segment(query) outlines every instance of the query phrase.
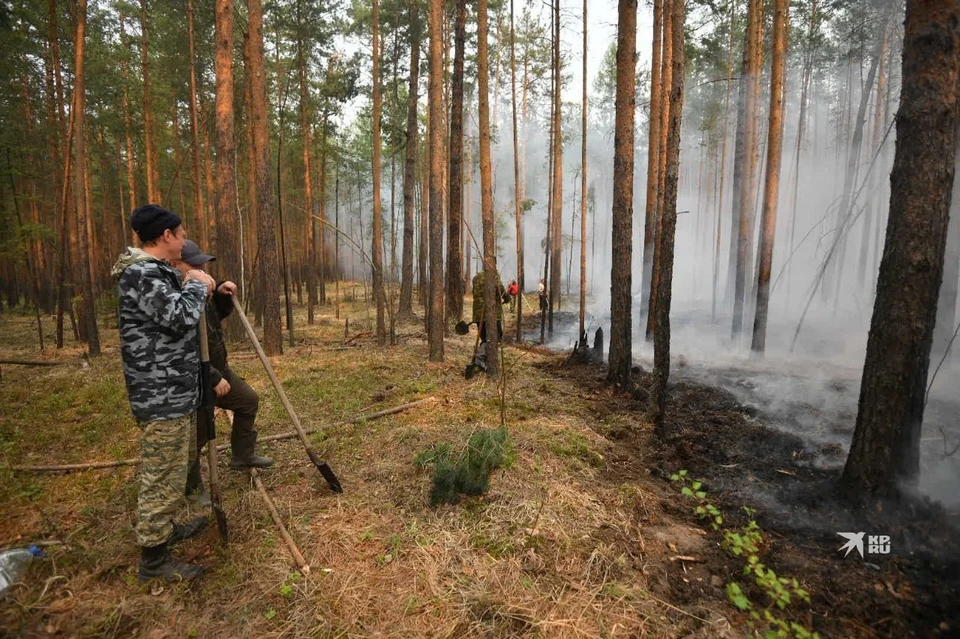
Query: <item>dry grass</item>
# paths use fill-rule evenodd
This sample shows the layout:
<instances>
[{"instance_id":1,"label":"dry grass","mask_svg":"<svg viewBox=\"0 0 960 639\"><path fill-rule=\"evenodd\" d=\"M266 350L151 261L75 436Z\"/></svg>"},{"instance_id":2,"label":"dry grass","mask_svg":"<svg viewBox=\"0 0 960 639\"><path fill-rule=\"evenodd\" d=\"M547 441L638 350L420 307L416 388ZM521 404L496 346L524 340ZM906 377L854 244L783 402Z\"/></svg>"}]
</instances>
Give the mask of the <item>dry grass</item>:
<instances>
[{"instance_id":1,"label":"dry grass","mask_svg":"<svg viewBox=\"0 0 960 639\"><path fill-rule=\"evenodd\" d=\"M314 436L314 443L342 479L345 494L332 495L295 440L264 446L278 464L260 475L312 570L300 576L258 495L245 476L221 468L232 544L221 549L213 529L177 550L180 556L204 564L209 572L196 584L167 586L153 592L136 584L137 549L131 532L136 500L135 468L57 475L15 475L0 466L0 542L5 546L45 539L61 540L0 606L0 630L13 636L390 637L534 636L569 637L716 636L730 632L722 615L704 608L685 609L651 593L650 577L662 572L662 544L643 533L648 521L664 520L655 489L638 479L616 479L606 466L610 446L581 392L572 382L550 376L541 365L554 355L508 348L507 422L518 458L509 470L495 472L488 495L435 509L428 508L430 473L415 466L413 456L437 443L463 444L475 429L499 426L497 387L483 377L466 382L461 374L473 348L473 335L447 337L445 363L428 363L421 324L400 325L400 346L379 348L368 338L357 339L357 348L342 349L344 328L327 306L315 326L299 330L299 344L273 364L306 426L327 423L429 396L435 401L383 420L339 427ZM0 384L0 455L4 464L92 461L137 455L137 431L126 405L114 331L103 336L109 352L81 369L76 348L44 356L74 361L73 365L46 369L3 366ZM289 431L289 423L258 362L236 346L234 366L261 395L260 433ZM0 356L30 356L31 329L24 318L0 316ZM353 334L369 329L366 309L360 304L343 308Z\"/></svg>"}]
</instances>

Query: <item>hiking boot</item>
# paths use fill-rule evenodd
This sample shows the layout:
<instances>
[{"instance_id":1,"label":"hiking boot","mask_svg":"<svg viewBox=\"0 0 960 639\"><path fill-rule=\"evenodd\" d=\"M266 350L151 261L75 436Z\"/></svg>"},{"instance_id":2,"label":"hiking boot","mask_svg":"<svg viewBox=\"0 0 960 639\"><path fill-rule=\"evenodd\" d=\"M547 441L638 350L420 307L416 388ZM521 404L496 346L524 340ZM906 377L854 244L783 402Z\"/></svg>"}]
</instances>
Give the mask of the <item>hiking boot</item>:
<instances>
[{"instance_id":1,"label":"hiking boot","mask_svg":"<svg viewBox=\"0 0 960 639\"><path fill-rule=\"evenodd\" d=\"M198 565L177 562L170 554L167 542L157 546L149 547L141 547L141 560L139 566L138 579L141 584L155 578L159 578L169 581L179 581L196 578L203 573L203 568Z\"/></svg>"},{"instance_id":2,"label":"hiking boot","mask_svg":"<svg viewBox=\"0 0 960 639\"><path fill-rule=\"evenodd\" d=\"M249 431L234 431L231 436L231 441L232 457L229 466L232 470L244 470L251 467L256 468L266 468L272 466L274 462L271 458L260 456L255 454L255 448L257 433L254 429Z\"/></svg>"},{"instance_id":3,"label":"hiking boot","mask_svg":"<svg viewBox=\"0 0 960 639\"><path fill-rule=\"evenodd\" d=\"M233 455L229 465L232 470L244 470L251 467L258 468L266 468L272 466L274 462L271 458L257 455L251 454L242 457L236 454Z\"/></svg>"},{"instance_id":4,"label":"hiking boot","mask_svg":"<svg viewBox=\"0 0 960 639\"><path fill-rule=\"evenodd\" d=\"M167 541L167 544L172 546L198 534L204 530L209 524L208 518L204 517L197 517L184 524L174 524L174 529Z\"/></svg>"},{"instance_id":5,"label":"hiking boot","mask_svg":"<svg viewBox=\"0 0 960 639\"><path fill-rule=\"evenodd\" d=\"M200 463L198 459L190 465L188 470L185 494L188 500L202 507L211 507L211 502L210 497L205 486L202 481L200 470Z\"/></svg>"}]
</instances>

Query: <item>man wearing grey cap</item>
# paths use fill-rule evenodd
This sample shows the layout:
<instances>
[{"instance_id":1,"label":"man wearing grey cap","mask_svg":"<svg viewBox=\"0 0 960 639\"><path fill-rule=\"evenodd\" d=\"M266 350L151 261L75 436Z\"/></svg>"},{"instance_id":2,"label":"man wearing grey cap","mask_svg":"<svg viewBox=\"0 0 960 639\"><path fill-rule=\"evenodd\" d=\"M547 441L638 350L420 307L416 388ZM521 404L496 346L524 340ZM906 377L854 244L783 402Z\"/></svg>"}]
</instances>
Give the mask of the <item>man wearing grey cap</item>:
<instances>
[{"instance_id":1,"label":"man wearing grey cap","mask_svg":"<svg viewBox=\"0 0 960 639\"><path fill-rule=\"evenodd\" d=\"M229 466L236 471L250 467L263 468L273 465L273 459L255 454L257 432L254 427L259 404L258 395L246 382L229 367L222 325L222 321L233 312L232 296L236 293L237 287L232 281L219 282L211 300L206 307L207 329L211 371L211 385L214 391L216 406L233 412L234 416L231 438L232 459ZM180 259L173 263L185 276L193 269L204 271L208 263L217 260L213 256L206 254L192 241L186 239ZM198 457L192 457L188 478L187 491L203 493ZM208 432L202 423L198 431L197 451L206 443L201 434ZM206 419L202 413L200 419Z\"/></svg>"},{"instance_id":2,"label":"man wearing grey cap","mask_svg":"<svg viewBox=\"0 0 960 639\"><path fill-rule=\"evenodd\" d=\"M117 278L118 313L122 362L130 406L141 430L141 459L135 532L141 549L139 580L162 578L169 580L192 578L202 574L201 566L178 562L170 555L170 546L200 532L207 524L206 518L197 518L185 524L175 524L173 519L181 503L199 400L199 371L198 328L201 312L215 285L214 279L202 271L194 270L182 276L170 263L180 259L186 236L178 215L158 205L148 204L135 209L130 221L142 244L142 248L128 248L110 272Z\"/></svg>"}]
</instances>

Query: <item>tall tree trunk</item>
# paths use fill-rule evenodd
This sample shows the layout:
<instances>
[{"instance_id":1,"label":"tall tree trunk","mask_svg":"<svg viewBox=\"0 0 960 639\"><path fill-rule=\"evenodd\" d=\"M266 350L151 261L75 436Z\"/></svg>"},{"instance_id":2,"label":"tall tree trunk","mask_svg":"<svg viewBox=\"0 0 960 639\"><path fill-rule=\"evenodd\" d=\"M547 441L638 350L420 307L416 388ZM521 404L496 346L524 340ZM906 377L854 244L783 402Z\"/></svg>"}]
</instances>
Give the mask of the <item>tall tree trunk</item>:
<instances>
[{"instance_id":1,"label":"tall tree trunk","mask_svg":"<svg viewBox=\"0 0 960 639\"><path fill-rule=\"evenodd\" d=\"M327 165L328 151L329 109L326 103L323 108L323 114L321 122L320 160L319 187L318 226L315 233L317 265L318 291L319 302L322 306L327 304L326 285L327 275L327 253L325 241L327 229L326 206Z\"/></svg>"},{"instance_id":2,"label":"tall tree trunk","mask_svg":"<svg viewBox=\"0 0 960 639\"><path fill-rule=\"evenodd\" d=\"M216 247L218 258L218 272L221 278L239 278L241 294L245 294L243 273L240 268L240 254L243 249L238 234L238 216L234 132L234 85L233 62L234 0L216 0L215 15L215 111L216 177L214 197L215 218L217 222ZM240 340L242 327L236 322L227 322L223 328L229 340Z\"/></svg>"},{"instance_id":3,"label":"tall tree trunk","mask_svg":"<svg viewBox=\"0 0 960 639\"><path fill-rule=\"evenodd\" d=\"M260 306L263 315L264 349L269 356L282 354L282 332L280 319L279 268L276 227L273 203L273 188L270 172L270 146L268 136L268 115L266 95L266 75L264 65L263 20L261 0L248 0L250 51L250 79L252 103L251 123L253 131L255 182L257 196L258 254L256 267Z\"/></svg>"},{"instance_id":4,"label":"tall tree trunk","mask_svg":"<svg viewBox=\"0 0 960 639\"><path fill-rule=\"evenodd\" d=\"M655 307L657 316L654 340L654 378L650 396L653 422L658 432L662 434L665 413L667 386L670 369L670 312L672 296L672 282L677 211L677 200L681 128L685 67L684 35L685 5L684 0L665 0L665 12L670 11L669 28L665 29L664 42L670 37L672 50L671 61L672 65L670 94L665 191L659 232L663 238L658 257L661 261L658 296Z\"/></svg>"},{"instance_id":5,"label":"tall tree trunk","mask_svg":"<svg viewBox=\"0 0 960 639\"><path fill-rule=\"evenodd\" d=\"M641 300L640 314L642 319L648 312L653 264L659 185L660 131L663 104L661 94L662 83L661 78L662 64L663 4L664 0L654 0L653 11L653 38L651 72L651 90L649 124L648 156L642 265Z\"/></svg>"},{"instance_id":6,"label":"tall tree trunk","mask_svg":"<svg viewBox=\"0 0 960 639\"><path fill-rule=\"evenodd\" d=\"M952 0L907 0L904 36L901 99L897 118L896 151L891 177L890 212L863 372L855 432L842 478L850 488L877 494L897 494L901 481L913 482L920 473L919 446L938 295L943 271L949 212L958 146L958 79L960 68L960 4Z\"/></svg>"},{"instance_id":7,"label":"tall tree trunk","mask_svg":"<svg viewBox=\"0 0 960 639\"><path fill-rule=\"evenodd\" d=\"M447 226L446 293L446 308L447 320L460 320L463 316L464 285L462 275L461 235L463 199L462 187L463 183L462 174L463 132L464 70L466 18L466 0L457 0L454 33L455 45L449 140L449 198Z\"/></svg>"},{"instance_id":8,"label":"tall tree trunk","mask_svg":"<svg viewBox=\"0 0 960 639\"><path fill-rule=\"evenodd\" d=\"M313 139L312 120L309 108L309 94L307 82L307 59L309 54L305 50L307 46L303 32L304 27L302 15L302 0L298 0L296 7L297 27L297 56L299 95L299 114L302 142L302 151L304 190L304 206L307 216L307 233L308 255L306 273L307 299L307 323L312 326L315 321L315 308L317 304L317 273L319 261L318 257L320 250L318 245L319 221L314 214L313 189L312 155Z\"/></svg>"},{"instance_id":9,"label":"tall tree trunk","mask_svg":"<svg viewBox=\"0 0 960 639\"><path fill-rule=\"evenodd\" d=\"M492 174L491 168L489 85L487 0L478 0L478 94L479 140L484 276L484 306L483 320L485 325L487 358L487 373L492 379L496 379L500 373L499 350L499 339L497 324L501 301L498 288L499 279L496 260L496 243L494 223Z\"/></svg>"},{"instance_id":10,"label":"tall tree trunk","mask_svg":"<svg viewBox=\"0 0 960 639\"><path fill-rule=\"evenodd\" d=\"M74 269L79 271L89 355L96 356L100 354L99 334L96 319L96 309L92 265L94 255L87 231L90 210L86 174L85 85L84 67L85 61L85 41L87 0L78 0L76 16L75 57L74 74L75 78L74 93L75 131L76 139L74 167L74 193L79 231L79 252Z\"/></svg>"},{"instance_id":11,"label":"tall tree trunk","mask_svg":"<svg viewBox=\"0 0 960 639\"><path fill-rule=\"evenodd\" d=\"M418 261L418 303L425 309L425 331L428 330L429 301L428 296L429 277L428 270L429 242L430 232L429 219L429 203L430 199L429 178L429 173L432 166L430 162L430 146L432 142L430 135L430 128L429 105L428 107L426 127L428 139L426 144L423 148L422 158L419 170L420 194L420 231Z\"/></svg>"},{"instance_id":12,"label":"tall tree trunk","mask_svg":"<svg viewBox=\"0 0 960 639\"><path fill-rule=\"evenodd\" d=\"M632 345L631 305L632 301L632 228L634 169L634 132L636 73L636 26L637 0L619 0L616 60L617 75L615 105L614 172L612 214L613 221L612 240L610 348L607 380L624 388L631 387Z\"/></svg>"},{"instance_id":13,"label":"tall tree trunk","mask_svg":"<svg viewBox=\"0 0 960 639\"><path fill-rule=\"evenodd\" d=\"M776 0L773 28L774 32L771 69L770 100L766 168L760 243L758 250L759 260L755 320L753 329L752 350L761 353L765 351L770 281L773 257L779 189L779 179L782 154L783 120L783 104L785 61L789 20L789 0Z\"/></svg>"},{"instance_id":14,"label":"tall tree trunk","mask_svg":"<svg viewBox=\"0 0 960 639\"><path fill-rule=\"evenodd\" d=\"M145 140L145 153L148 200L155 204L162 204L162 197L160 189L157 161L153 113L150 88L147 19L147 0L140 0L141 46L141 59L144 101L144 108L143 121Z\"/></svg>"},{"instance_id":15,"label":"tall tree trunk","mask_svg":"<svg viewBox=\"0 0 960 639\"><path fill-rule=\"evenodd\" d=\"M417 10L417 0L409 0L409 11L411 48L408 88L407 120L403 191L404 215L403 232L400 299L398 312L401 317L413 316L413 267L415 222L414 218L416 179L416 163L418 147L418 121L417 116L419 73L420 35L420 20Z\"/></svg>"},{"instance_id":16,"label":"tall tree trunk","mask_svg":"<svg viewBox=\"0 0 960 639\"><path fill-rule=\"evenodd\" d=\"M744 50L744 58L739 90L738 122L735 158L733 193L734 199L734 224L731 235L731 262L728 282L732 276L733 305L732 338L738 338L742 330L744 301L749 257L749 247L753 234L753 206L757 145L757 85L761 73L762 43L760 39L763 6L761 0L748 0L747 44Z\"/></svg>"},{"instance_id":17,"label":"tall tree trunk","mask_svg":"<svg viewBox=\"0 0 960 639\"><path fill-rule=\"evenodd\" d=\"M552 336L554 319L554 311L561 307L562 239L562 224L563 194L562 188L563 172L562 116L561 107L562 73L560 50L560 0L554 0L553 7L554 24L553 55L553 63L555 71L554 104L553 173L552 192L552 216L551 254L549 290L549 330Z\"/></svg>"},{"instance_id":18,"label":"tall tree trunk","mask_svg":"<svg viewBox=\"0 0 960 639\"><path fill-rule=\"evenodd\" d=\"M511 83L512 125L513 149L514 199L516 238L517 282L519 291L517 300L516 339L518 343L522 342L524 277L523 224L521 207L522 187L520 179L520 171L518 137L516 78L515 34L514 19L514 1L510 0L510 49Z\"/></svg>"},{"instance_id":19,"label":"tall tree trunk","mask_svg":"<svg viewBox=\"0 0 960 639\"><path fill-rule=\"evenodd\" d=\"M582 132L581 155L581 197L580 262L579 337L580 347L585 348L587 344L585 325L587 275L586 277L587 260L586 258L587 200L587 102L588 95L587 90L587 0L583 1L583 43L582 66L582 117L581 124Z\"/></svg>"},{"instance_id":20,"label":"tall tree trunk","mask_svg":"<svg viewBox=\"0 0 960 639\"><path fill-rule=\"evenodd\" d=\"M137 193L135 175L135 168L128 82L128 65L124 14L119 12L120 40L124 50L121 60L121 66L123 87L122 92L122 109L123 113L126 156L126 173L128 197L128 207L131 212L137 208ZM130 241L133 246L137 241L136 233L130 228Z\"/></svg>"},{"instance_id":21,"label":"tall tree trunk","mask_svg":"<svg viewBox=\"0 0 960 639\"><path fill-rule=\"evenodd\" d=\"M429 119L429 265L429 293L427 329L430 361L444 361L443 288L443 265L442 242L443 238L442 199L442 138L443 134L442 111L442 80L443 76L442 53L443 42L441 36L443 13L443 0L430 0L429 27L429 93L428 97Z\"/></svg>"},{"instance_id":22,"label":"tall tree trunk","mask_svg":"<svg viewBox=\"0 0 960 639\"><path fill-rule=\"evenodd\" d=\"M656 304L659 293L659 278L662 261L659 256L662 250L662 238L661 231L665 191L667 155L667 141L670 117L670 90L662 90L660 94L661 104L658 108L658 114L661 120L659 130L657 183L654 225L654 240L652 260L650 291L645 336L648 342L653 341L657 319ZM673 16L667 5L667 0L664 0L663 15L663 44L662 65L660 80L663 87L672 87L672 40L668 34L671 33Z\"/></svg>"},{"instance_id":23,"label":"tall tree trunk","mask_svg":"<svg viewBox=\"0 0 960 639\"><path fill-rule=\"evenodd\" d=\"M382 346L386 343L385 309L383 285L383 246L382 223L382 207L380 187L381 169L381 116L382 106L379 49L380 45L379 30L379 0L373 0L372 7L372 69L373 95L372 118L373 122L372 141L373 148L372 171L373 208L372 237L372 273L373 293L376 303L376 335L378 344Z\"/></svg>"},{"instance_id":24,"label":"tall tree trunk","mask_svg":"<svg viewBox=\"0 0 960 639\"><path fill-rule=\"evenodd\" d=\"M209 248L210 237L207 226L207 213L203 200L203 183L200 178L200 123L197 114L197 80L196 61L194 57L193 36L193 0L187 0L187 38L188 54L190 58L190 139L193 144L193 191L194 225L205 250Z\"/></svg>"}]
</instances>

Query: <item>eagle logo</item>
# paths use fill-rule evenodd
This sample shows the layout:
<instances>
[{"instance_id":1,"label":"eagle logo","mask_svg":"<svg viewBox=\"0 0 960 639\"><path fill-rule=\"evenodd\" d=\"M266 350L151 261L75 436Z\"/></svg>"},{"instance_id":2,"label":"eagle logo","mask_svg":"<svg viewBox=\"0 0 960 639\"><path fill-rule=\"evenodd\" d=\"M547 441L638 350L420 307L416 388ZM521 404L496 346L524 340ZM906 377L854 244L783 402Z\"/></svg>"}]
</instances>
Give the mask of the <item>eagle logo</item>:
<instances>
[{"instance_id":1,"label":"eagle logo","mask_svg":"<svg viewBox=\"0 0 960 639\"><path fill-rule=\"evenodd\" d=\"M838 532L837 534L847 540L845 544L839 548L838 553L846 550L845 557L855 548L858 552L862 559L863 558L864 532L855 533L851 532Z\"/></svg>"}]
</instances>

